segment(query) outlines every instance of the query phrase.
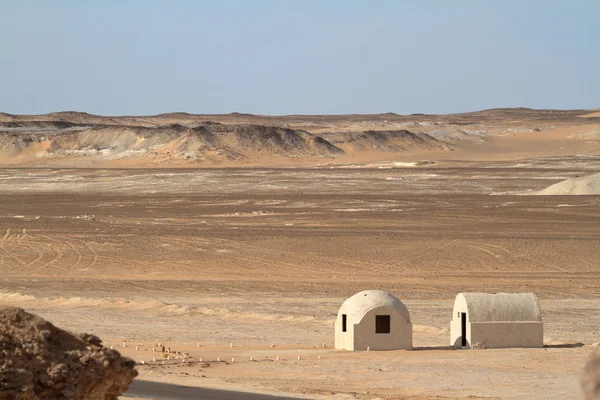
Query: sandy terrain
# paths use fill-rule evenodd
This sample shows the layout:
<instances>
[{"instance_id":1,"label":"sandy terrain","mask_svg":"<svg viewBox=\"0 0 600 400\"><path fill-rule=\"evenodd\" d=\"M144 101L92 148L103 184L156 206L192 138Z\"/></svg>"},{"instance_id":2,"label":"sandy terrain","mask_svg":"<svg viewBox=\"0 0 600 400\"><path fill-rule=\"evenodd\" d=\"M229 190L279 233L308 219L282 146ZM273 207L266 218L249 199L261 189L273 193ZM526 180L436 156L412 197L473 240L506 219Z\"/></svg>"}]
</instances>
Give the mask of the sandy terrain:
<instances>
[{"instance_id":1,"label":"sandy terrain","mask_svg":"<svg viewBox=\"0 0 600 400\"><path fill-rule=\"evenodd\" d=\"M600 339L600 288L598 281L600 250L600 196L531 196L563 180L600 172L600 143L572 134L596 130L593 117L577 118L582 124L548 130L502 134L502 119L491 114L485 124L494 124L495 133L480 140L453 139L454 151L387 153L359 153L330 160L315 159L301 166L208 168L97 168L19 167L0 169L0 304L17 304L67 329L92 332L122 350L124 354L146 363L139 366L141 379L220 388L276 393L311 398L439 398L578 399L578 377L589 352ZM545 349L449 350L449 322L454 296L461 291L532 291L540 296L545 324ZM414 351L356 353L333 351L333 320L343 299L362 289L385 289L406 302L414 324ZM151 349L160 343L193 357L185 362L164 359ZM536 127L564 123L551 120L534 120ZM347 124L362 124L348 117ZM434 163L415 163L426 158Z\"/></svg>"}]
</instances>

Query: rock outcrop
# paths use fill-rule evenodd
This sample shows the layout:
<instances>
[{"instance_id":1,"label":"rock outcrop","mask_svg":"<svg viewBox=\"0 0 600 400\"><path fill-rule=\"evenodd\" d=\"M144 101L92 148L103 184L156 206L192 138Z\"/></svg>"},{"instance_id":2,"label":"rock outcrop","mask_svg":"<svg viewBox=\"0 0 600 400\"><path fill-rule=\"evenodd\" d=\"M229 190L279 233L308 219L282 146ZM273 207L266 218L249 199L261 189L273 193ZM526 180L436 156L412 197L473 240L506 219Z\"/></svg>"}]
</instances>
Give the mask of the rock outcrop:
<instances>
[{"instance_id":1,"label":"rock outcrop","mask_svg":"<svg viewBox=\"0 0 600 400\"><path fill-rule=\"evenodd\" d=\"M116 351L103 347L99 338L89 334L74 335L58 328L49 322L20 308L8 307L0 309L0 400L36 400L41 399L68 400L116 400L119 395L126 391L129 385L137 374L134 361L123 357Z\"/></svg>"},{"instance_id":2,"label":"rock outcrop","mask_svg":"<svg viewBox=\"0 0 600 400\"><path fill-rule=\"evenodd\" d=\"M61 123L54 121L54 127L48 126L49 122L19 123L0 123L0 161L18 161L35 160L39 162L51 160L81 157L97 160L115 160L130 159L156 163L165 163L182 161L199 162L246 161L267 156L278 156L291 158L306 157L333 157L345 153L321 137L304 131L272 126L256 125L226 125L205 121L200 125L191 128L176 123L160 127L102 126L72 126L61 128Z\"/></svg>"},{"instance_id":3,"label":"rock outcrop","mask_svg":"<svg viewBox=\"0 0 600 400\"><path fill-rule=\"evenodd\" d=\"M452 146L433 137L425 133L417 132L412 132L405 130L396 130L376 131L371 130L358 133L354 132L346 132L332 133L325 136L330 143L346 151L352 152L357 151L367 151L402 152L411 149L434 150L452 150Z\"/></svg>"},{"instance_id":4,"label":"rock outcrop","mask_svg":"<svg viewBox=\"0 0 600 400\"><path fill-rule=\"evenodd\" d=\"M600 400L600 349L597 349L592 355L585 367L581 380L581 384L583 392L583 398L586 400Z\"/></svg>"}]
</instances>

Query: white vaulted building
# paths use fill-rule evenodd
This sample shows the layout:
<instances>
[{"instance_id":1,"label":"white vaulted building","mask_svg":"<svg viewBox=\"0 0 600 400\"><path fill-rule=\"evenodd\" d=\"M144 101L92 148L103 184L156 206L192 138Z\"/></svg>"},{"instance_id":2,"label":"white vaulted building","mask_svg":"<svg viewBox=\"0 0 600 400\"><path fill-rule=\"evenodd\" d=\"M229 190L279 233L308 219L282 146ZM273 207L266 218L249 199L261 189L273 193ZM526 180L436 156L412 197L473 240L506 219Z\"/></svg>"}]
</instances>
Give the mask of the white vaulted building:
<instances>
[{"instance_id":1,"label":"white vaulted building","mask_svg":"<svg viewBox=\"0 0 600 400\"><path fill-rule=\"evenodd\" d=\"M355 351L374 350L389 350L412 349L412 326L409 313L405 305L398 299L387 292L376 290L367 290L356 294L345 301L339 310L335 324L335 348Z\"/></svg>"},{"instance_id":2,"label":"white vaulted building","mask_svg":"<svg viewBox=\"0 0 600 400\"><path fill-rule=\"evenodd\" d=\"M540 306L536 295L532 293L459 293L455 300L451 324L451 345L457 347L471 347L478 346L488 348L519 347L543 347L543 326Z\"/></svg>"}]
</instances>

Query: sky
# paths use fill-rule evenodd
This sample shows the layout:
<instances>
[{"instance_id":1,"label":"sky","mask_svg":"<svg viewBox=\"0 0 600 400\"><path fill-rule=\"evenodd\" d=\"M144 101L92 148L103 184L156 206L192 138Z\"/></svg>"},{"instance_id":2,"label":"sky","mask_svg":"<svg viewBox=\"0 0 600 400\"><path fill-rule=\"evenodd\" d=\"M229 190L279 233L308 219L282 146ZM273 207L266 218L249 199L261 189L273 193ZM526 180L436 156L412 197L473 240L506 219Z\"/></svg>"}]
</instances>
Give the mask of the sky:
<instances>
[{"instance_id":1,"label":"sky","mask_svg":"<svg viewBox=\"0 0 600 400\"><path fill-rule=\"evenodd\" d=\"M0 0L0 112L31 114L71 110L106 115L146 115L178 111L194 113L317 114L374 113L454 113L501 107L522 107L563 109L600 108L600 0L267 0L87 0Z\"/></svg>"}]
</instances>

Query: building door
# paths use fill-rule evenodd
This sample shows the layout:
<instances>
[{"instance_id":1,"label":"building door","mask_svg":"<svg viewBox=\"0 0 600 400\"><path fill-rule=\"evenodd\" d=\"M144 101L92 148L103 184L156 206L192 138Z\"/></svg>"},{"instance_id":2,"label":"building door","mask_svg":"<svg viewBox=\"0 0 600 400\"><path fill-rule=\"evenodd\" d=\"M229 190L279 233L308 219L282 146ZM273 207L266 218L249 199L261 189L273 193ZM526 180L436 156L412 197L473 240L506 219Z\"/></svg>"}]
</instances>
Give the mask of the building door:
<instances>
[{"instance_id":1,"label":"building door","mask_svg":"<svg viewBox=\"0 0 600 400\"><path fill-rule=\"evenodd\" d=\"M461 313L461 345L462 347L466 347L467 346L466 331L466 313Z\"/></svg>"}]
</instances>

